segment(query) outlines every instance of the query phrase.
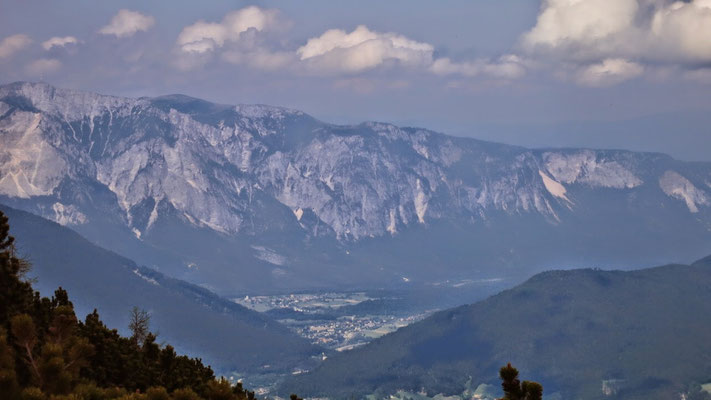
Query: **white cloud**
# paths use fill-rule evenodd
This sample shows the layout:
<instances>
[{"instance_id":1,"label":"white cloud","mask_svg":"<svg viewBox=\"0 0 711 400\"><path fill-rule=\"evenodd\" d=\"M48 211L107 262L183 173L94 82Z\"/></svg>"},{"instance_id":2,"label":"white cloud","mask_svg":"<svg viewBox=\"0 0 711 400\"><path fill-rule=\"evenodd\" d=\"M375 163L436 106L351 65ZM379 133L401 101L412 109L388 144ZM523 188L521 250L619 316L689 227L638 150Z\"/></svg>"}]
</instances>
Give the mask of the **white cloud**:
<instances>
[{"instance_id":1,"label":"white cloud","mask_svg":"<svg viewBox=\"0 0 711 400\"><path fill-rule=\"evenodd\" d=\"M644 72L644 67L640 64L623 59L606 59L601 62L581 68L577 73L576 80L581 85L594 87L609 86L614 85L639 76Z\"/></svg>"},{"instance_id":2,"label":"white cloud","mask_svg":"<svg viewBox=\"0 0 711 400\"><path fill-rule=\"evenodd\" d=\"M216 55L221 61L263 70L288 70L294 73L309 73L333 75L354 75L385 66L395 66L421 72L426 71L441 75L457 74L471 77L479 75L508 79L518 78L525 74L525 68L520 58L514 55L507 55L495 60L478 60L471 62L456 63L448 59L433 60L434 48L431 44L411 39L401 34L390 32L385 33L373 31L362 24L350 32L338 29L327 30L319 36L310 38L301 46L296 49L284 47L284 42L274 35L290 23L282 19L278 11L251 6L229 13L219 22L201 20L183 28L176 40L174 65L181 70L193 70L207 65Z\"/></svg>"},{"instance_id":3,"label":"white cloud","mask_svg":"<svg viewBox=\"0 0 711 400\"><path fill-rule=\"evenodd\" d=\"M680 57L692 62L711 62L711 0L695 0L690 2L684 2L678 1L657 10L654 14L651 25L651 32L654 40L669 58Z\"/></svg>"},{"instance_id":4,"label":"white cloud","mask_svg":"<svg viewBox=\"0 0 711 400\"><path fill-rule=\"evenodd\" d=\"M428 43L417 41L396 33L383 33L372 31L362 24L350 33L337 29L328 30L321 35L310 39L296 51L300 61L310 70L332 73L358 73L387 65L394 65L415 70L428 71L440 76L451 75L459 75L467 77L487 76L502 79L514 79L525 75L526 70L522 58L512 54L505 55L495 60L483 59L457 62L447 58L433 59L434 47Z\"/></svg>"},{"instance_id":5,"label":"white cloud","mask_svg":"<svg viewBox=\"0 0 711 400\"><path fill-rule=\"evenodd\" d=\"M685 63L690 62L711 62L711 0L674 1L670 0L544 0L536 25L522 37L523 48L530 53L549 52L568 59L582 60L586 62L608 58L632 58L645 62Z\"/></svg>"},{"instance_id":6,"label":"white cloud","mask_svg":"<svg viewBox=\"0 0 711 400\"><path fill-rule=\"evenodd\" d=\"M237 42L243 33L251 29L258 31L268 30L279 24L277 11L264 9L255 6L251 6L227 14L220 23L200 21L184 28L179 35L177 41L180 50L187 53L204 53L224 46L226 42Z\"/></svg>"},{"instance_id":7,"label":"white cloud","mask_svg":"<svg viewBox=\"0 0 711 400\"><path fill-rule=\"evenodd\" d=\"M432 72L438 75L459 75L467 77L475 77L481 75L485 75L502 79L514 79L519 78L525 75L526 69L522 59L516 55L510 54L505 55L494 61L483 59L473 61L455 62L447 58L441 58L434 61L430 68Z\"/></svg>"},{"instance_id":8,"label":"white cloud","mask_svg":"<svg viewBox=\"0 0 711 400\"><path fill-rule=\"evenodd\" d=\"M64 37L53 37L42 43L42 47L46 50L50 50L53 47L63 47L70 44L77 44L78 40L72 36L68 36Z\"/></svg>"},{"instance_id":9,"label":"white cloud","mask_svg":"<svg viewBox=\"0 0 711 400\"><path fill-rule=\"evenodd\" d=\"M129 37L140 31L148 31L155 23L155 18L151 16L145 15L135 11L125 9L121 9L111 20L108 25L102 27L99 31L99 33L107 35L113 35L119 38L125 37Z\"/></svg>"},{"instance_id":10,"label":"white cloud","mask_svg":"<svg viewBox=\"0 0 711 400\"><path fill-rule=\"evenodd\" d=\"M609 39L627 31L632 25L639 8L638 0L544 0L536 25L523 36L523 44L528 50L541 49L568 49L572 46L604 47L610 44Z\"/></svg>"},{"instance_id":11,"label":"white cloud","mask_svg":"<svg viewBox=\"0 0 711 400\"><path fill-rule=\"evenodd\" d=\"M27 35L21 34L17 34L6 37L0 43L0 58L5 58L9 57L16 52L28 46L32 41Z\"/></svg>"},{"instance_id":12,"label":"white cloud","mask_svg":"<svg viewBox=\"0 0 711 400\"><path fill-rule=\"evenodd\" d=\"M671 68L679 68L683 71L693 71L701 65L711 63L711 0L544 0L535 26L521 37L521 47L530 57L562 65L576 64L578 71L576 81L581 84L594 86L614 84L646 73L658 78Z\"/></svg>"},{"instance_id":13,"label":"white cloud","mask_svg":"<svg viewBox=\"0 0 711 400\"><path fill-rule=\"evenodd\" d=\"M56 59L47 58L43 58L34 61L27 66L27 71L32 75L36 76L40 76L46 73L50 73L58 70L62 65L60 61Z\"/></svg>"},{"instance_id":14,"label":"white cloud","mask_svg":"<svg viewBox=\"0 0 711 400\"><path fill-rule=\"evenodd\" d=\"M300 60L308 63L309 67L316 69L337 72L358 72L374 68L390 62L395 62L401 65L419 67L431 65L434 48L430 44L416 41L395 33L382 33L371 31L365 26L361 25L350 33L337 29L328 30L318 37L309 39L306 44L297 50Z\"/></svg>"}]
</instances>

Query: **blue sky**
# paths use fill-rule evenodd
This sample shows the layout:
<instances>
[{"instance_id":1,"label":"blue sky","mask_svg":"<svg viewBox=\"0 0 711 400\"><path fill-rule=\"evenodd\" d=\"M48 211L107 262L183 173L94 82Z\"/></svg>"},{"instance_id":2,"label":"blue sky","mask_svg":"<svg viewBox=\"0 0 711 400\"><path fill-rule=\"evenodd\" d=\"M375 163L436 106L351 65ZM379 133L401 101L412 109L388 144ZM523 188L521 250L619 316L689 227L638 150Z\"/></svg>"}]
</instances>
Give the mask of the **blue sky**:
<instances>
[{"instance_id":1,"label":"blue sky","mask_svg":"<svg viewBox=\"0 0 711 400\"><path fill-rule=\"evenodd\" d=\"M452 134L530 146L572 146L609 147L666 152L683 159L711 160L711 117L711 0L677 2L666 0L464 0L438 1L407 0L346 2L329 0L240 2L236 1L121 1L47 1L25 0L0 3L0 82L41 79L58 86L131 96L183 93L222 103L263 103L298 108L328 122L347 123L375 120L427 127Z\"/></svg>"}]
</instances>

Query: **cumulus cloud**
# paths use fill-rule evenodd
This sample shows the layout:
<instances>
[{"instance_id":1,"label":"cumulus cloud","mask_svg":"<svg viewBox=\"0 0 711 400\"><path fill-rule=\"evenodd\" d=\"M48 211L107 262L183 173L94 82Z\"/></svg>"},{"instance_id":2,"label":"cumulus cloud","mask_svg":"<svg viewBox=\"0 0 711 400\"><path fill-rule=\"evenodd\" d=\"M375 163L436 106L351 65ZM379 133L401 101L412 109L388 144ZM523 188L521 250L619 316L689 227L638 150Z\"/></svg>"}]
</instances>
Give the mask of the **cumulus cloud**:
<instances>
[{"instance_id":1,"label":"cumulus cloud","mask_svg":"<svg viewBox=\"0 0 711 400\"><path fill-rule=\"evenodd\" d=\"M526 69L523 60L519 56L512 54L501 56L498 60L493 61L485 59L481 59L473 61L455 62L448 58L440 58L434 61L430 68L432 72L438 75L459 75L467 77L475 77L481 75L485 75L502 79L516 79L525 75Z\"/></svg>"},{"instance_id":2,"label":"cumulus cloud","mask_svg":"<svg viewBox=\"0 0 711 400\"><path fill-rule=\"evenodd\" d=\"M18 51L28 46L32 41L27 35L21 34L17 34L6 37L0 43L0 58L7 58L9 57Z\"/></svg>"},{"instance_id":3,"label":"cumulus cloud","mask_svg":"<svg viewBox=\"0 0 711 400\"><path fill-rule=\"evenodd\" d=\"M552 57L580 64L582 82L591 82L587 77L600 76L637 77L640 66L675 66L694 70L698 65L711 63L711 0L692 0L684 1L662 0L544 0L535 26L521 38L522 49L530 55Z\"/></svg>"},{"instance_id":4,"label":"cumulus cloud","mask_svg":"<svg viewBox=\"0 0 711 400\"><path fill-rule=\"evenodd\" d=\"M204 53L222 47L228 42L237 42L243 33L251 29L258 31L268 30L279 24L277 11L264 9L254 6L250 6L227 14L220 22L208 22L201 20L183 29L176 40L180 50L187 53Z\"/></svg>"},{"instance_id":5,"label":"cumulus cloud","mask_svg":"<svg viewBox=\"0 0 711 400\"><path fill-rule=\"evenodd\" d=\"M576 79L579 84L586 86L598 87L614 85L639 76L644 72L644 67L640 64L623 59L606 59L601 62L583 67L577 73Z\"/></svg>"},{"instance_id":6,"label":"cumulus cloud","mask_svg":"<svg viewBox=\"0 0 711 400\"><path fill-rule=\"evenodd\" d=\"M652 18L651 29L651 34L654 40L661 45L664 54L671 58L681 57L693 62L711 62L711 0L694 0L690 2L678 1L656 10Z\"/></svg>"},{"instance_id":7,"label":"cumulus cloud","mask_svg":"<svg viewBox=\"0 0 711 400\"><path fill-rule=\"evenodd\" d=\"M339 29L330 29L318 36L307 39L303 45L297 48L285 46L276 34L290 24L275 10L250 6L227 14L219 23L201 20L183 28L176 40L174 65L181 70L192 70L204 66L216 58L225 62L265 70L288 70L296 74L354 75L382 67L396 67L441 75L457 74L469 77L484 75L491 77L511 79L525 75L525 68L520 58L514 55L507 55L494 60L483 60L457 62L447 59L434 60L434 48L431 44L414 40L398 33L373 31L362 24L350 32Z\"/></svg>"},{"instance_id":8,"label":"cumulus cloud","mask_svg":"<svg viewBox=\"0 0 711 400\"><path fill-rule=\"evenodd\" d=\"M416 41L395 33L381 33L372 31L362 24L350 33L337 29L328 30L318 37L309 39L306 44L298 49L297 53L301 61L307 62L310 67L321 70L327 70L337 72L358 72L374 68L390 62L394 62L406 66L429 66L432 62L434 48L430 44Z\"/></svg>"},{"instance_id":9,"label":"cumulus cloud","mask_svg":"<svg viewBox=\"0 0 711 400\"><path fill-rule=\"evenodd\" d=\"M72 36L67 36L65 37L53 37L42 43L42 47L46 50L49 50L54 47L63 47L67 45L73 44L77 44L78 40Z\"/></svg>"},{"instance_id":10,"label":"cumulus cloud","mask_svg":"<svg viewBox=\"0 0 711 400\"><path fill-rule=\"evenodd\" d=\"M140 31L148 31L155 23L155 18L151 16L145 15L138 12L126 9L121 9L111 20L108 25L102 27L99 31L99 33L107 35L113 35L119 38L129 37Z\"/></svg>"},{"instance_id":11,"label":"cumulus cloud","mask_svg":"<svg viewBox=\"0 0 711 400\"><path fill-rule=\"evenodd\" d=\"M320 72L354 74L385 66L397 66L414 70L427 71L441 76L456 75L467 77L485 76L501 79L513 79L522 77L527 72L522 58L513 54L508 54L493 60L487 59L478 59L471 61L454 61L449 58L434 59L434 46L428 43L417 41L400 34L390 32L384 33L373 31L362 25L350 32L338 29L331 29L319 36L310 39L296 51L300 61L307 69Z\"/></svg>"},{"instance_id":12,"label":"cumulus cloud","mask_svg":"<svg viewBox=\"0 0 711 400\"><path fill-rule=\"evenodd\" d=\"M42 58L32 62L27 66L27 70L31 75L40 76L47 73L51 73L56 71L61 68L62 65L60 61L56 59L46 58Z\"/></svg>"},{"instance_id":13,"label":"cumulus cloud","mask_svg":"<svg viewBox=\"0 0 711 400\"><path fill-rule=\"evenodd\" d=\"M627 32L632 26L639 9L638 0L544 0L536 25L523 36L522 40L525 47L529 50L553 50L562 49L569 51L573 48L588 50L601 50L609 46L615 46L616 36Z\"/></svg>"},{"instance_id":14,"label":"cumulus cloud","mask_svg":"<svg viewBox=\"0 0 711 400\"><path fill-rule=\"evenodd\" d=\"M608 86L646 74L652 77L664 76L670 70L679 69L682 76L704 75L692 71L711 63L711 0L692 0L684 1L662 0L544 0L535 26L521 37L522 50L532 57L542 60L552 60L566 66L575 65L575 81L585 86Z\"/></svg>"}]
</instances>

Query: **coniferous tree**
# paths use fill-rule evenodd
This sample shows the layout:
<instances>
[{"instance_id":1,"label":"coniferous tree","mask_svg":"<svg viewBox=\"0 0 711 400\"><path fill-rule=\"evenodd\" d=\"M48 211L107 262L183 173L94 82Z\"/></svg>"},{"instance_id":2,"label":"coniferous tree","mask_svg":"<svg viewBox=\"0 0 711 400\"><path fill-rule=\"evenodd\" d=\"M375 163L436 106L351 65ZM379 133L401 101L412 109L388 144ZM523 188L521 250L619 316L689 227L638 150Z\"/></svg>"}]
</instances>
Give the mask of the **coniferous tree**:
<instances>
[{"instance_id":1,"label":"coniferous tree","mask_svg":"<svg viewBox=\"0 0 711 400\"><path fill-rule=\"evenodd\" d=\"M22 357L32 375L29 383L39 386L43 386L42 375L40 371L39 361L36 355L37 335L34 322L28 314L21 314L13 316L10 323L11 327L11 332L15 340L16 345L21 349Z\"/></svg>"},{"instance_id":2,"label":"coniferous tree","mask_svg":"<svg viewBox=\"0 0 711 400\"><path fill-rule=\"evenodd\" d=\"M501 368L499 374L502 381L502 388L504 392L504 396L501 400L542 400L543 387L538 382L526 381L522 382L518 379L519 371L511 365L511 363L506 364L508 365Z\"/></svg>"},{"instance_id":3,"label":"coniferous tree","mask_svg":"<svg viewBox=\"0 0 711 400\"><path fill-rule=\"evenodd\" d=\"M0 320L5 324L4 329L9 329L9 323L11 316L28 312L32 309L33 291L30 283L22 280L29 267L29 263L16 257L14 243L15 239L9 233L10 228L7 217L0 212L0 289Z\"/></svg>"},{"instance_id":4,"label":"coniferous tree","mask_svg":"<svg viewBox=\"0 0 711 400\"><path fill-rule=\"evenodd\" d=\"M187 388L176 389L178 390L173 391L171 395L173 400L201 400L197 393L195 393L191 388L185 387Z\"/></svg>"},{"instance_id":5,"label":"coniferous tree","mask_svg":"<svg viewBox=\"0 0 711 400\"><path fill-rule=\"evenodd\" d=\"M254 398L254 392L252 391L248 391L243 388L243 386L242 382L237 382L233 389L233 393L235 394L236 398L236 400L253 400Z\"/></svg>"},{"instance_id":6,"label":"coniferous tree","mask_svg":"<svg viewBox=\"0 0 711 400\"><path fill-rule=\"evenodd\" d=\"M170 396L165 388L161 386L155 386L157 387L152 387L147 390L146 393L148 400L171 400Z\"/></svg>"},{"instance_id":7,"label":"coniferous tree","mask_svg":"<svg viewBox=\"0 0 711 400\"><path fill-rule=\"evenodd\" d=\"M80 377L80 370L87 365L88 358L93 352L93 347L86 338L76 335L77 320L66 292L62 291L63 295L56 299L57 307L54 311L54 316L42 349L41 368L45 388L48 393L67 394Z\"/></svg>"},{"instance_id":8,"label":"coniferous tree","mask_svg":"<svg viewBox=\"0 0 711 400\"><path fill-rule=\"evenodd\" d=\"M206 394L207 400L234 400L234 396L233 389L229 382L225 378L221 378L218 380L214 380L208 384L208 388Z\"/></svg>"},{"instance_id":9,"label":"coniferous tree","mask_svg":"<svg viewBox=\"0 0 711 400\"><path fill-rule=\"evenodd\" d=\"M15 369L15 362L14 351L7 341L7 335L1 327L0 330L0 393L4 393L8 399L16 399L19 395L19 385Z\"/></svg>"}]
</instances>

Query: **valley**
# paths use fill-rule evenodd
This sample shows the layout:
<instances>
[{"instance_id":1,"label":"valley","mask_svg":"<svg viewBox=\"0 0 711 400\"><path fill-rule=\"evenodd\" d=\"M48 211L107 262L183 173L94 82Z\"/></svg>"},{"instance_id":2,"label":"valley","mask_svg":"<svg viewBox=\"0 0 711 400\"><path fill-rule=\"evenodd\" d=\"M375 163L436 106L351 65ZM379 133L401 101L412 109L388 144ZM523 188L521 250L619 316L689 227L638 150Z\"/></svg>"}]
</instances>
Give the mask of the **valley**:
<instances>
[{"instance_id":1,"label":"valley","mask_svg":"<svg viewBox=\"0 0 711 400\"><path fill-rule=\"evenodd\" d=\"M426 310L418 312L410 308L398 309L398 305L402 306L402 298L388 297L372 297L363 292L347 293L306 293L272 296L247 296L241 299L233 299L239 304L256 311L263 312L291 329L314 344L338 351L348 350L365 344L374 339L425 317L435 310ZM374 304L379 304L375 310Z\"/></svg>"},{"instance_id":2,"label":"valley","mask_svg":"<svg viewBox=\"0 0 711 400\"><path fill-rule=\"evenodd\" d=\"M507 287L512 283L502 279L489 279L477 281L465 281L441 282L420 287L413 287L396 290L389 289L349 292L302 292L278 295L250 295L231 299L236 303L255 311L263 313L281 323L312 343L338 352L355 348L426 317L439 310L453 306L483 299Z\"/></svg>"},{"instance_id":3,"label":"valley","mask_svg":"<svg viewBox=\"0 0 711 400\"><path fill-rule=\"evenodd\" d=\"M362 293L323 293L295 294L280 296L253 296L234 300L239 304L251 309L266 313L298 334L316 344L333 350L340 351L351 349L415 321L422 319L431 312L401 316L397 316L396 310L386 311L382 314L353 313L352 307L364 302L383 301L383 299L369 297Z\"/></svg>"}]
</instances>

